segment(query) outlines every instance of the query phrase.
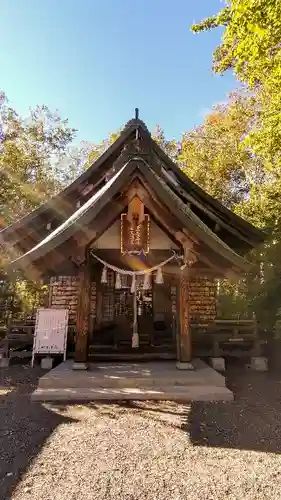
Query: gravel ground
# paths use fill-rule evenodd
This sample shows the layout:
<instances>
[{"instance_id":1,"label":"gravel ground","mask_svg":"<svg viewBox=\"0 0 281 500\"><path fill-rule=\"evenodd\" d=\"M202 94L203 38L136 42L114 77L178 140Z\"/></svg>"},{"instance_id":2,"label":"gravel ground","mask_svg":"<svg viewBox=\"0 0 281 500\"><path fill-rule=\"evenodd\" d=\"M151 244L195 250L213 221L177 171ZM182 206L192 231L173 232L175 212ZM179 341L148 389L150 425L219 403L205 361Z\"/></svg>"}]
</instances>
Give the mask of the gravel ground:
<instances>
[{"instance_id":1,"label":"gravel ground","mask_svg":"<svg viewBox=\"0 0 281 500\"><path fill-rule=\"evenodd\" d=\"M94 404L66 406L30 403L29 395L42 371L38 368L14 366L0 372L0 498L10 500L110 500L175 499L210 500L214 499L248 500L281 499L281 404L280 400L281 374L258 374L236 367L228 369L228 385L235 390L236 399L235 403L194 403L189 406L170 403L135 402L128 404Z\"/></svg>"}]
</instances>

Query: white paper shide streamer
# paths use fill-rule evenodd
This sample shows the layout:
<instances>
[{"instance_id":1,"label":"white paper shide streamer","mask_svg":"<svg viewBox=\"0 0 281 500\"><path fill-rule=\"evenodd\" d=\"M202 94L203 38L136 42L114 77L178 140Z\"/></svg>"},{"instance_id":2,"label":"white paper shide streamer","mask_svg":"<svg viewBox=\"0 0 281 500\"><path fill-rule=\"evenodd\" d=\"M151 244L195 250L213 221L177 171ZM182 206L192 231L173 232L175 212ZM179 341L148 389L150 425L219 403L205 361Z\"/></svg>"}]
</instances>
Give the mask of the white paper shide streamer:
<instances>
[{"instance_id":1,"label":"white paper shide streamer","mask_svg":"<svg viewBox=\"0 0 281 500\"><path fill-rule=\"evenodd\" d=\"M139 346L139 337L138 332L133 332L132 339L132 348L138 348Z\"/></svg>"},{"instance_id":2,"label":"white paper shide streamer","mask_svg":"<svg viewBox=\"0 0 281 500\"><path fill-rule=\"evenodd\" d=\"M149 290L150 288L150 283L151 277L150 273L147 273L144 275L143 290Z\"/></svg>"},{"instance_id":3,"label":"white paper shide streamer","mask_svg":"<svg viewBox=\"0 0 281 500\"><path fill-rule=\"evenodd\" d=\"M163 284L164 282L163 276L162 269L160 266L157 270L156 274L155 283L158 284Z\"/></svg>"},{"instance_id":4,"label":"white paper shide streamer","mask_svg":"<svg viewBox=\"0 0 281 500\"><path fill-rule=\"evenodd\" d=\"M104 284L108 283L107 282L107 268L105 265L102 272L101 281L101 283Z\"/></svg>"},{"instance_id":5,"label":"white paper shide streamer","mask_svg":"<svg viewBox=\"0 0 281 500\"><path fill-rule=\"evenodd\" d=\"M165 265L177 257L175 253L170 257L156 266L152 268L141 271L137 271L125 270L117 267L106 262L93 253L93 250L91 253L94 258L104 265L101 277L101 283L106 284L107 282L107 270L110 269L116 273L115 288L120 290L122 287L122 282L121 275L128 275L132 277L131 286L130 290L134 297L134 321L133 325L132 346L134 348L139 348L139 337L137 327L137 301L136 297L137 285L137 276L143 276L143 283L142 290L148 290L151 285L151 276L154 271L156 271L155 280L155 284L163 284L164 282L163 274L162 269Z\"/></svg>"},{"instance_id":6,"label":"white paper shide streamer","mask_svg":"<svg viewBox=\"0 0 281 500\"><path fill-rule=\"evenodd\" d=\"M117 273L116 276L116 280L115 287L116 289L120 289L122 288L121 277L120 273Z\"/></svg>"}]
</instances>

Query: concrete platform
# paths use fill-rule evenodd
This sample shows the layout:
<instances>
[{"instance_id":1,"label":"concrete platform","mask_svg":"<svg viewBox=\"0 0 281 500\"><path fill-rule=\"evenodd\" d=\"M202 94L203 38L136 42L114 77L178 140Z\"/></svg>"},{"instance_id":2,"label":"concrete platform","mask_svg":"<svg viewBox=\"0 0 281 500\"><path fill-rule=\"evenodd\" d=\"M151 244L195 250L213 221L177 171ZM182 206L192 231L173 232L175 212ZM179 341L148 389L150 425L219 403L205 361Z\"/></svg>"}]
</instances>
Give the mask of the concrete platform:
<instances>
[{"instance_id":1,"label":"concrete platform","mask_svg":"<svg viewBox=\"0 0 281 500\"><path fill-rule=\"evenodd\" d=\"M174 361L168 361L133 363L122 362L114 363L96 363L89 365L89 371L72 371L72 360L68 360L51 370L39 379L38 387L31 396L34 401L62 401L119 400L161 400L186 401L233 401L233 393L225 385L225 377L199 359L195 359L193 362L195 370L191 371L177 370Z\"/></svg>"}]
</instances>

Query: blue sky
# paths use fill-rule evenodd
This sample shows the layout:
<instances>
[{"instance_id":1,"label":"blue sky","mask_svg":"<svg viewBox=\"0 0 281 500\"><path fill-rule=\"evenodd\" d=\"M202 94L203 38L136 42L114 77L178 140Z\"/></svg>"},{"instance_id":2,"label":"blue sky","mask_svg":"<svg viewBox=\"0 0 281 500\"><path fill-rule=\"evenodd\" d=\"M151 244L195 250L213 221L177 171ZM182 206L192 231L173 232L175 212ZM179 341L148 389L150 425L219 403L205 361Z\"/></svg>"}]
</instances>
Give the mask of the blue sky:
<instances>
[{"instance_id":1,"label":"blue sky","mask_svg":"<svg viewBox=\"0 0 281 500\"><path fill-rule=\"evenodd\" d=\"M71 125L78 129L78 139L98 142L133 117L135 107L140 107L140 116L152 130L157 123L164 128L167 137L179 138L182 133L202 121L204 113L216 103L225 99L228 92L238 85L231 73L221 76L211 74L211 56L220 39L221 31L196 35L190 32L190 24L216 12L223 6L221 0L14 0L1 0L0 19L0 90L4 90L12 104L20 113L25 114L30 106L46 104L53 109L58 109L63 117L69 119Z\"/></svg>"}]
</instances>

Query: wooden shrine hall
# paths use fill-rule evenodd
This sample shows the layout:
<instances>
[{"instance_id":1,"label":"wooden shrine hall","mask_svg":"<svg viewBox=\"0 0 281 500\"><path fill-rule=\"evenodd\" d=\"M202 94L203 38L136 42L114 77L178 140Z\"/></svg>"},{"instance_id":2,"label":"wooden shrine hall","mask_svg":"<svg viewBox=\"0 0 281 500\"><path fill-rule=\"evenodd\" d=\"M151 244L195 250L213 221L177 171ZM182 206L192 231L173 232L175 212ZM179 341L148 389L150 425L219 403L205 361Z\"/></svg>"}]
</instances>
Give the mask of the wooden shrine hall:
<instances>
[{"instance_id":1,"label":"wooden shrine hall","mask_svg":"<svg viewBox=\"0 0 281 500\"><path fill-rule=\"evenodd\" d=\"M136 117L127 123L118 139L79 177L58 195L31 213L0 232L0 243L11 257L7 270L20 270L27 280L43 280L50 285L49 302L48 307L69 309L69 343L73 332L75 367L86 368L87 361L97 358L106 359L131 359L135 358L174 359L183 367L192 361L195 335L201 325L201 337L216 326L216 278L236 278L248 269L245 254L264 240L264 234L215 200L186 176L153 139L146 126L136 113Z\"/></svg>"}]
</instances>

